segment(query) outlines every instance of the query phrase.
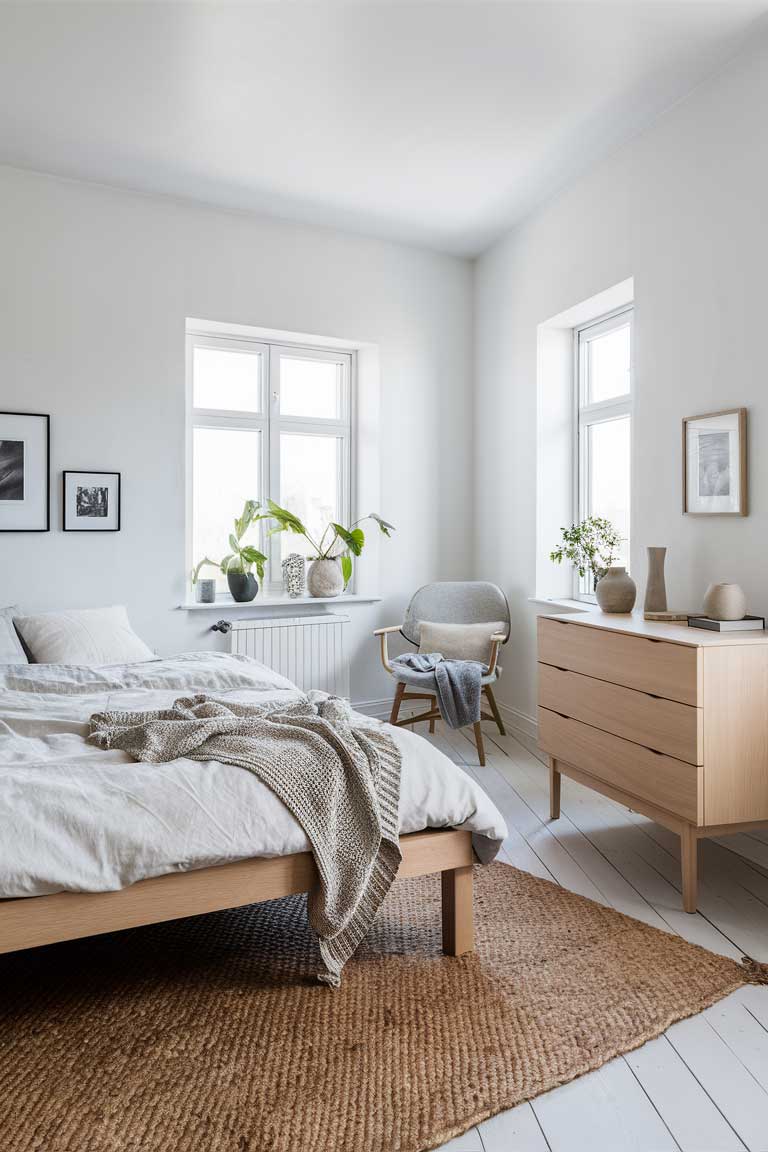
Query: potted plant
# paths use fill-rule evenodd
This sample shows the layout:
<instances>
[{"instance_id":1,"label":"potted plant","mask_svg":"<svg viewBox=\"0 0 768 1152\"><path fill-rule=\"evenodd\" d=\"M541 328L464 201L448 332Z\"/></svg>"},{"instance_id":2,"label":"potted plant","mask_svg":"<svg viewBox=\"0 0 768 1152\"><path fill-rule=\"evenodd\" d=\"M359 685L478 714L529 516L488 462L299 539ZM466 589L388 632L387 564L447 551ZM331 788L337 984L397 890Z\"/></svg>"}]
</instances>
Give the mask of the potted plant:
<instances>
[{"instance_id":1,"label":"potted plant","mask_svg":"<svg viewBox=\"0 0 768 1152\"><path fill-rule=\"evenodd\" d=\"M230 552L220 561L215 561L206 557L197 564L191 575L193 585L198 581L200 569L206 565L218 567L227 578L228 586L233 599L237 602L251 602L258 592L259 585L252 572L254 566L260 580L264 580L264 566L268 558L251 544L243 544L243 538L251 525L259 520L268 518L267 514L259 512L260 506L258 501L246 500L241 516L234 521L234 532L229 535Z\"/></svg>"},{"instance_id":2,"label":"potted plant","mask_svg":"<svg viewBox=\"0 0 768 1152\"><path fill-rule=\"evenodd\" d=\"M588 517L579 523L561 529L562 543L550 553L550 559L557 563L568 561L578 570L581 579L591 572L592 583L599 606L606 612L625 613L631 611L635 601L636 589L634 582L623 567L613 566L618 556L621 540L618 530L606 519L599 517Z\"/></svg>"},{"instance_id":3,"label":"potted plant","mask_svg":"<svg viewBox=\"0 0 768 1152\"><path fill-rule=\"evenodd\" d=\"M278 523L270 531L270 535L285 531L304 536L311 548L314 557L308 569L307 584L310 595L317 597L333 597L339 595L349 583L353 568L352 556L360 556L365 544L365 535L359 525L370 519L376 523L383 535L389 537L395 527L373 512L355 522L349 527L333 522L326 526L318 542L313 539L299 518L289 511L268 500L269 516Z\"/></svg>"}]
</instances>

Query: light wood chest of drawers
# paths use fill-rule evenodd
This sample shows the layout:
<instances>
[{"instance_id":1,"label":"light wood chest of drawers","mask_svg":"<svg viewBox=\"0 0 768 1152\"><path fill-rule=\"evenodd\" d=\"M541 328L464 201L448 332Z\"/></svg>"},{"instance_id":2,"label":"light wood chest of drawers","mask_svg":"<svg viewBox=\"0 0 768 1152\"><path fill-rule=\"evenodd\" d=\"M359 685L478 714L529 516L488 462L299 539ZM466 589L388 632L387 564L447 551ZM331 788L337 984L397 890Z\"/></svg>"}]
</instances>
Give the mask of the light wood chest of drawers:
<instances>
[{"instance_id":1,"label":"light wood chest of drawers","mask_svg":"<svg viewBox=\"0 0 768 1152\"><path fill-rule=\"evenodd\" d=\"M561 772L656 820L681 836L683 904L688 912L697 910L697 839L768 824L768 632L716 633L670 624L646 622L638 615L614 616L591 612L539 618L539 745L550 757L552 819L559 816Z\"/></svg>"}]
</instances>

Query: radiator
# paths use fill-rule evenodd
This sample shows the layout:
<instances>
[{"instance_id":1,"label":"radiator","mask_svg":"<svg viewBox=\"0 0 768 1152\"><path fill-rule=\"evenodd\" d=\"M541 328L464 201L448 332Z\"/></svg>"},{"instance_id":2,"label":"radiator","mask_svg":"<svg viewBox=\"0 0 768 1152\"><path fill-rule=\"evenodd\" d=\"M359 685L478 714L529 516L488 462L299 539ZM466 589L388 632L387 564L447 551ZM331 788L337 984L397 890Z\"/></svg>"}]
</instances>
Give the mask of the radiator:
<instances>
[{"instance_id":1,"label":"radiator","mask_svg":"<svg viewBox=\"0 0 768 1152\"><path fill-rule=\"evenodd\" d=\"M232 622L230 636L231 652L253 657L292 681L303 690L320 689L336 695L349 698L349 669L345 651L345 633L349 620L349 616L327 613L319 616L298 616L290 618L273 618L245 619Z\"/></svg>"}]
</instances>

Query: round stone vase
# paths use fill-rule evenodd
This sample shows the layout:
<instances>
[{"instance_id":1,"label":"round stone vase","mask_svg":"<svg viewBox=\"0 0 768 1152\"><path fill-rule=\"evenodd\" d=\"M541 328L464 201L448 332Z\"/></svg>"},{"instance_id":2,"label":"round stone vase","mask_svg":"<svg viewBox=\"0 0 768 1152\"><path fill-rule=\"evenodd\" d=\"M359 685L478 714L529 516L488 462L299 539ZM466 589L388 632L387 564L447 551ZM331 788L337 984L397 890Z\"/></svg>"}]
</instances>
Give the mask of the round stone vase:
<instances>
[{"instance_id":1,"label":"round stone vase","mask_svg":"<svg viewBox=\"0 0 768 1152\"><path fill-rule=\"evenodd\" d=\"M343 591L344 583L340 562L336 559L326 558L324 559L316 559L310 564L307 574L307 587L310 595L314 597L336 597Z\"/></svg>"},{"instance_id":2,"label":"round stone vase","mask_svg":"<svg viewBox=\"0 0 768 1152\"><path fill-rule=\"evenodd\" d=\"M624 567L610 567L597 583L595 590L597 602L602 611L607 613L622 614L630 613L634 607L636 596L636 585Z\"/></svg>"},{"instance_id":3,"label":"round stone vase","mask_svg":"<svg viewBox=\"0 0 768 1152\"><path fill-rule=\"evenodd\" d=\"M744 592L738 584L726 583L717 583L709 586L705 595L703 607L706 617L717 620L742 620L746 614L746 598Z\"/></svg>"},{"instance_id":4,"label":"round stone vase","mask_svg":"<svg viewBox=\"0 0 768 1152\"><path fill-rule=\"evenodd\" d=\"M231 595L234 601L241 603L249 602L254 599L258 591L258 582L252 573L247 574L234 572L227 572L227 581Z\"/></svg>"}]
</instances>

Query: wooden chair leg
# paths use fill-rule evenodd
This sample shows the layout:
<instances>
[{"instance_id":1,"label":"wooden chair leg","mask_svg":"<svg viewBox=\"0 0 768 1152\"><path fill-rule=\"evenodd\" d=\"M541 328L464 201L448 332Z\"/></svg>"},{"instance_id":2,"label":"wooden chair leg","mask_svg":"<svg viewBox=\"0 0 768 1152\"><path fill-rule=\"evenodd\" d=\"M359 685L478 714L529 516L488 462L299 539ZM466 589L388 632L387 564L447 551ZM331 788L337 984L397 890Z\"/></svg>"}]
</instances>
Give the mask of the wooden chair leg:
<instances>
[{"instance_id":1,"label":"wooden chair leg","mask_svg":"<svg viewBox=\"0 0 768 1152\"><path fill-rule=\"evenodd\" d=\"M435 719L434 717L429 720L429 733L434 735L435 731ZM437 699L434 695L431 700L431 707L435 709L437 708Z\"/></svg>"},{"instance_id":2,"label":"wooden chair leg","mask_svg":"<svg viewBox=\"0 0 768 1152\"><path fill-rule=\"evenodd\" d=\"M397 722L400 708L405 690L405 684L401 682L398 682L389 719L390 724L395 725Z\"/></svg>"},{"instance_id":3,"label":"wooden chair leg","mask_svg":"<svg viewBox=\"0 0 768 1152\"><path fill-rule=\"evenodd\" d=\"M444 954L456 956L472 950L474 945L472 864L441 872L442 906L442 939Z\"/></svg>"},{"instance_id":4,"label":"wooden chair leg","mask_svg":"<svg viewBox=\"0 0 768 1152\"><path fill-rule=\"evenodd\" d=\"M490 685L485 685L484 690L493 716L501 735L506 735L504 726L492 689Z\"/></svg>"},{"instance_id":5,"label":"wooden chair leg","mask_svg":"<svg viewBox=\"0 0 768 1152\"><path fill-rule=\"evenodd\" d=\"M695 913L697 909L698 885L698 841L695 828L689 824L684 824L681 834L681 856L683 907L686 913Z\"/></svg>"},{"instance_id":6,"label":"wooden chair leg","mask_svg":"<svg viewBox=\"0 0 768 1152\"><path fill-rule=\"evenodd\" d=\"M473 724L475 738L479 759L480 765L484 767L486 762L485 757L482 729L479 721Z\"/></svg>"},{"instance_id":7,"label":"wooden chair leg","mask_svg":"<svg viewBox=\"0 0 768 1152\"><path fill-rule=\"evenodd\" d=\"M557 767L557 761L551 757L549 758L550 778L550 819L555 820L560 817L561 799L561 774Z\"/></svg>"}]
</instances>

